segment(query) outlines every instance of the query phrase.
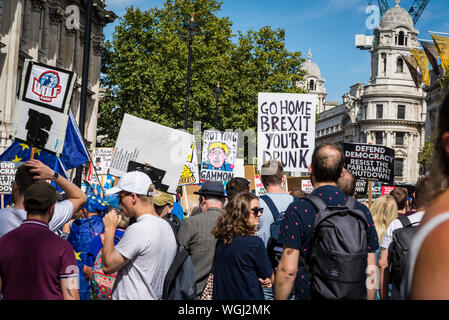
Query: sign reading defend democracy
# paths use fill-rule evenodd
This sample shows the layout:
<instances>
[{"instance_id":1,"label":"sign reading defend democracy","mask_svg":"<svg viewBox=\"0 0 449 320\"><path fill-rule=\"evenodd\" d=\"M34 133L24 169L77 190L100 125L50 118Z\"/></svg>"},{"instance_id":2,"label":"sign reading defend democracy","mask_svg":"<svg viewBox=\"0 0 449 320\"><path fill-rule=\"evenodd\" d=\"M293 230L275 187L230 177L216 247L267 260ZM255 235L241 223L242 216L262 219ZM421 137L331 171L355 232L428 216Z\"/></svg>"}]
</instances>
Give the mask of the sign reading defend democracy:
<instances>
[{"instance_id":1,"label":"sign reading defend democracy","mask_svg":"<svg viewBox=\"0 0 449 320\"><path fill-rule=\"evenodd\" d=\"M17 171L17 170L23 163L24 162L3 161L1 162L0 163L0 194L12 194L13 185L15 180L15 175Z\"/></svg>"},{"instance_id":2,"label":"sign reading defend democracy","mask_svg":"<svg viewBox=\"0 0 449 320\"><path fill-rule=\"evenodd\" d=\"M375 145L348 143L343 144L346 169L348 170L356 177L360 179L379 181L392 184L394 179L394 150L386 147Z\"/></svg>"},{"instance_id":3,"label":"sign reading defend democracy","mask_svg":"<svg viewBox=\"0 0 449 320\"><path fill-rule=\"evenodd\" d=\"M201 165L200 179L204 180L219 181L230 181L234 176L234 168L237 151L238 141L238 133L230 132L225 132L210 130L205 130L203 136L202 164Z\"/></svg>"},{"instance_id":4,"label":"sign reading defend democracy","mask_svg":"<svg viewBox=\"0 0 449 320\"><path fill-rule=\"evenodd\" d=\"M294 172L308 172L308 164L310 164L312 155L315 145L315 125L317 96L312 94L274 93L258 93L258 142L257 146L258 152L258 168L260 169L263 163L269 160L278 160L282 162L285 171Z\"/></svg>"}]
</instances>

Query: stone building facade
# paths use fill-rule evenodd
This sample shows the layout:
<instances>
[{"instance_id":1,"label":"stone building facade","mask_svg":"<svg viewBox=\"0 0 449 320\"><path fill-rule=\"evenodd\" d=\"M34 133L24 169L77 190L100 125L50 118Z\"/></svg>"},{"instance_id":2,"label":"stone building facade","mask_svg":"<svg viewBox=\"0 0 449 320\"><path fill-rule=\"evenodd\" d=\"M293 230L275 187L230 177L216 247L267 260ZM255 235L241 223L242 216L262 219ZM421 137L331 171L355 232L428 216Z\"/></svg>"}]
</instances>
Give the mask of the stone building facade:
<instances>
[{"instance_id":1,"label":"stone building facade","mask_svg":"<svg viewBox=\"0 0 449 320\"><path fill-rule=\"evenodd\" d=\"M42 63L73 71L78 75L70 107L78 122L79 114L85 25L85 9L86 1L80 0L0 0L0 147L2 153L12 142L9 138L9 133L14 106L18 94L25 58ZM103 0L94 0L93 10L87 105L85 131L84 135L87 141L87 146L91 151L95 148L98 107L100 87L101 51L103 44L103 27L115 20L116 16L112 11L108 11Z\"/></svg>"},{"instance_id":2,"label":"stone building facade","mask_svg":"<svg viewBox=\"0 0 449 320\"><path fill-rule=\"evenodd\" d=\"M419 32L414 27L413 20L409 13L397 4L384 14L379 27L375 29L374 34L375 42L371 51L371 73L368 84L358 83L352 86L349 93L344 94L342 104L320 113L316 129L316 141L317 145L324 142L347 142L370 143L395 149L395 181L405 183L416 183L419 176L419 170L417 159L425 141L426 114L427 110L426 95L422 88L416 88L412 78L401 55L410 55L409 48L419 48L418 37Z\"/></svg>"}]
</instances>

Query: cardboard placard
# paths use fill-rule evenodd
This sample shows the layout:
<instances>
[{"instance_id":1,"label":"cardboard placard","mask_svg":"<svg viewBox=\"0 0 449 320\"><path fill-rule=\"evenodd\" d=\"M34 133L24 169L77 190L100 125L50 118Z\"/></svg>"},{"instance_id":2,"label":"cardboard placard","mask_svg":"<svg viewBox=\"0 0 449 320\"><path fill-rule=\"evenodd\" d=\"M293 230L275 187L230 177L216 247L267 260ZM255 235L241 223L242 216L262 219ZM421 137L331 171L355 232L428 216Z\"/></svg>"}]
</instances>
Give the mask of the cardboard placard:
<instances>
[{"instance_id":1,"label":"cardboard placard","mask_svg":"<svg viewBox=\"0 0 449 320\"><path fill-rule=\"evenodd\" d=\"M190 134L186 132L168 127L127 114L125 114L115 147L109 173L115 176L120 177L127 173L129 161L134 161L143 165L147 165L165 172L161 182L164 185L168 186L167 192L175 194L185 162L189 154L194 137Z\"/></svg>"},{"instance_id":2,"label":"cardboard placard","mask_svg":"<svg viewBox=\"0 0 449 320\"><path fill-rule=\"evenodd\" d=\"M311 158L315 145L315 125L317 96L312 94L268 93L258 93L258 132L257 153L259 161L258 168L260 169L263 163L269 160L277 160L281 161L286 172L308 172L308 166L311 162Z\"/></svg>"},{"instance_id":3,"label":"cardboard placard","mask_svg":"<svg viewBox=\"0 0 449 320\"><path fill-rule=\"evenodd\" d=\"M344 154L346 166L346 169L352 173L357 179L376 181L381 181L389 184L393 184L394 178L394 159L395 153L394 149L388 148L383 146L375 145L351 143L343 143Z\"/></svg>"},{"instance_id":4,"label":"cardboard placard","mask_svg":"<svg viewBox=\"0 0 449 320\"><path fill-rule=\"evenodd\" d=\"M230 181L234 176L234 168L238 144L238 133L232 132L224 132L212 130L205 130L203 136L203 143L202 160L200 176L200 180L221 181Z\"/></svg>"},{"instance_id":5,"label":"cardboard placard","mask_svg":"<svg viewBox=\"0 0 449 320\"><path fill-rule=\"evenodd\" d=\"M179 185L182 186L182 185L197 184L199 183L199 174L198 163L197 159L196 146L195 142L192 142L190 152L184 165L184 167L179 180Z\"/></svg>"},{"instance_id":6,"label":"cardboard placard","mask_svg":"<svg viewBox=\"0 0 449 320\"><path fill-rule=\"evenodd\" d=\"M0 163L0 194L12 194L15 177L17 170L24 162L2 161Z\"/></svg>"}]
</instances>

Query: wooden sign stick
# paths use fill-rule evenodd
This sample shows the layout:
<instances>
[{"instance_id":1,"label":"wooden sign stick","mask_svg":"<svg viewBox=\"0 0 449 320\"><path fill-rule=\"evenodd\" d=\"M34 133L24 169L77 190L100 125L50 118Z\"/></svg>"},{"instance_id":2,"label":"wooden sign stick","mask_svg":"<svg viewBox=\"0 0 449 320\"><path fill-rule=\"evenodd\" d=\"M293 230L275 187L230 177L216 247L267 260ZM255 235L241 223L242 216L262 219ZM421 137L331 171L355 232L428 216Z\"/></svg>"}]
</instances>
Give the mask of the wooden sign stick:
<instances>
[{"instance_id":1,"label":"wooden sign stick","mask_svg":"<svg viewBox=\"0 0 449 320\"><path fill-rule=\"evenodd\" d=\"M32 147L30 159L31 160L35 159L34 158L34 156L36 149L35 147Z\"/></svg>"}]
</instances>

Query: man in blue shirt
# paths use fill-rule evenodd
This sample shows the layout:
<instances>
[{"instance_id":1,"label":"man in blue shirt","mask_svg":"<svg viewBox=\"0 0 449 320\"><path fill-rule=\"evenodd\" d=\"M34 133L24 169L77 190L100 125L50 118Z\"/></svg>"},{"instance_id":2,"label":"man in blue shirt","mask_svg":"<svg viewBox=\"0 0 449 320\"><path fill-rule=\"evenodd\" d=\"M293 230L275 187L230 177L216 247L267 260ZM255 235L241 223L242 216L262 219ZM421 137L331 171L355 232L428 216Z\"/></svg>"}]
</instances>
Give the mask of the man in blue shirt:
<instances>
[{"instance_id":1,"label":"man in blue shirt","mask_svg":"<svg viewBox=\"0 0 449 320\"><path fill-rule=\"evenodd\" d=\"M311 251L311 240L317 211L310 201L306 199L296 199L287 209L281 225L281 240L284 245L283 253L277 271L275 285L275 300L287 300L294 285L295 291L296 300L306 300L311 299L310 280L300 257L307 258ZM345 173L343 152L339 147L333 144L322 144L316 148L312 156L312 163L309 167L309 173L315 188L312 194L320 198L330 206L345 206L347 197L337 185L338 179ZM375 253L379 246L374 223L368 208L360 203L356 203L356 208L364 213L368 223L367 247L368 251L368 267L376 264ZM366 298L375 299L375 289L368 289Z\"/></svg>"}]
</instances>

